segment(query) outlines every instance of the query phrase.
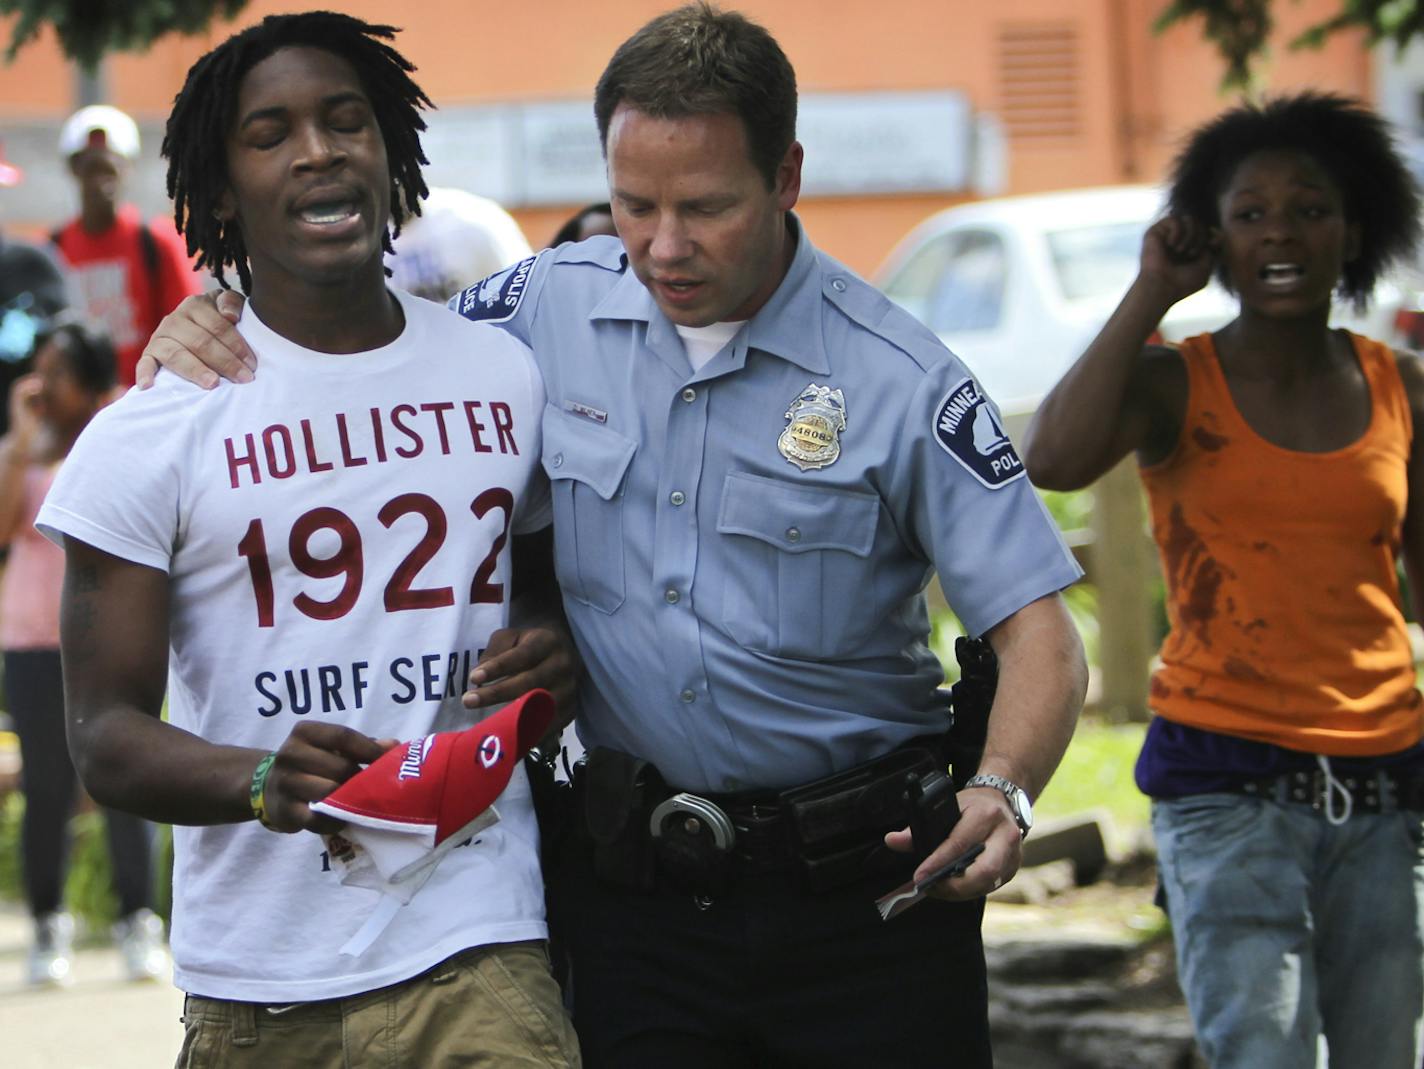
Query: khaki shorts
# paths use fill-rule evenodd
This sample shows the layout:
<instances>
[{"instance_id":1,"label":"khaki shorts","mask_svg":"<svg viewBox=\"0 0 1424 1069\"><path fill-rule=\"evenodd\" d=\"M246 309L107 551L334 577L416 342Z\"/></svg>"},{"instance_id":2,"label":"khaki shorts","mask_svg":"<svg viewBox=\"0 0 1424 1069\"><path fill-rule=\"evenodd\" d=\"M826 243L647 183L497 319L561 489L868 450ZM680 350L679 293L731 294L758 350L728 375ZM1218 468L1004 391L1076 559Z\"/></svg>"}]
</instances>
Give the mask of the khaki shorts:
<instances>
[{"instance_id":1,"label":"khaki shorts","mask_svg":"<svg viewBox=\"0 0 1424 1069\"><path fill-rule=\"evenodd\" d=\"M525 1067L580 1067L578 1044L551 973L542 941L491 945L461 952L422 974L398 984L352 997L282 1006L187 997L184 1010L185 1039L176 1064L179 1069L355 1069L428 1069L445 1066Z\"/></svg>"}]
</instances>

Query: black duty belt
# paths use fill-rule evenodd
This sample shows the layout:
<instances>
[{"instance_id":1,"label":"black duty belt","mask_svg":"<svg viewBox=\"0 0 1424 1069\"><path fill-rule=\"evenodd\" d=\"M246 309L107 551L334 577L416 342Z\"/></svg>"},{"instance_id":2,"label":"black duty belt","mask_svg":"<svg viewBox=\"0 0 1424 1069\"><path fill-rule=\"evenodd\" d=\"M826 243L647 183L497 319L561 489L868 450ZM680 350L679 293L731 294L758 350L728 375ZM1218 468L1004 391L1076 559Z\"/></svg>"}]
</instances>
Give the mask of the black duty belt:
<instances>
[{"instance_id":1,"label":"black duty belt","mask_svg":"<svg viewBox=\"0 0 1424 1069\"><path fill-rule=\"evenodd\" d=\"M958 813L943 756L932 746L911 745L827 778L785 790L716 795L672 790L648 763L607 751L593 750L587 766L586 816L599 874L614 882L644 887L658 882L707 896L721 893L739 876L776 872L789 874L811 892L829 891L871 876L898 871L914 860L887 850L883 841L885 831L911 826L917 846L942 842Z\"/></svg>"},{"instance_id":2,"label":"black duty belt","mask_svg":"<svg viewBox=\"0 0 1424 1069\"><path fill-rule=\"evenodd\" d=\"M1272 776L1245 780L1228 789L1232 792L1282 803L1304 804L1324 813L1328 809L1330 792L1342 790L1350 795L1353 811L1377 813L1399 810L1424 811L1424 776L1413 772L1404 774L1384 769L1365 775L1327 773L1318 769L1304 769ZM1334 810L1338 811L1343 803L1337 800Z\"/></svg>"}]
</instances>

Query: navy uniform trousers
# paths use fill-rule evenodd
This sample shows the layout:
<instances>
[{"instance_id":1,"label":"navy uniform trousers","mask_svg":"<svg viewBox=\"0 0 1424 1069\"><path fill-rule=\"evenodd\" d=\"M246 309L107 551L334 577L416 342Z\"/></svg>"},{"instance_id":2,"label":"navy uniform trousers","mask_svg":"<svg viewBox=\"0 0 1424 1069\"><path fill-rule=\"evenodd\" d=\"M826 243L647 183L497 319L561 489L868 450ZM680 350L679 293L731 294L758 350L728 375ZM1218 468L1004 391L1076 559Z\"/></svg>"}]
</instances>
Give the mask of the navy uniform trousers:
<instances>
[{"instance_id":1,"label":"navy uniform trousers","mask_svg":"<svg viewBox=\"0 0 1424 1069\"><path fill-rule=\"evenodd\" d=\"M826 894L805 894L782 874L742 877L727 894L709 901L669 888L642 892L610 885L594 874L588 844L576 836L564 846L555 879L555 918L572 960L574 1016L587 1069L823 1069L913 1066L988 1069L992 1064L988 1034L986 982L980 928L983 899L960 903L927 901L887 922L881 920L873 900L895 885L884 877Z\"/></svg>"}]
</instances>

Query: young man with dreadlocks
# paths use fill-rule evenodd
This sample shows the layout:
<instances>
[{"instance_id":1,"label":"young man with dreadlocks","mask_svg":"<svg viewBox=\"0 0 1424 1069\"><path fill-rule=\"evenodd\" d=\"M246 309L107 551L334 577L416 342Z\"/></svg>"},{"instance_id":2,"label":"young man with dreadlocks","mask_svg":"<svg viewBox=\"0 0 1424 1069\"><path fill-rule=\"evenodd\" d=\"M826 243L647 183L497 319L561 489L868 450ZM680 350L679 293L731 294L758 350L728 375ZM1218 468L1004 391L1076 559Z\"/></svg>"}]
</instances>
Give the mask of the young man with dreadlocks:
<instances>
[{"instance_id":1,"label":"young man with dreadlocks","mask_svg":"<svg viewBox=\"0 0 1424 1069\"><path fill-rule=\"evenodd\" d=\"M518 767L499 799L499 822L450 850L403 906L353 883L337 839L317 837L340 826L311 807L392 745L474 720L459 698L472 664L481 662L491 703L564 680L572 663L551 625L509 629L510 600L547 579L549 497L537 471L544 392L527 347L492 327L478 326L387 286L382 259L391 235L423 195L420 108L428 103L384 28L330 12L270 17L227 41L194 64L168 123L169 190L190 249L220 279L233 267L250 298L238 329L265 363L259 384L205 393L173 376L106 409L77 443L37 522L67 550L63 637L70 742L86 787L103 803L176 825L172 940L176 981L188 993L183 1065L577 1065L578 1049L547 966L536 829L527 782ZM420 775L427 748L406 747L399 778ZM502 756L482 743L477 758L488 768ZM170 673L169 720L159 716Z\"/></svg>"}]
</instances>

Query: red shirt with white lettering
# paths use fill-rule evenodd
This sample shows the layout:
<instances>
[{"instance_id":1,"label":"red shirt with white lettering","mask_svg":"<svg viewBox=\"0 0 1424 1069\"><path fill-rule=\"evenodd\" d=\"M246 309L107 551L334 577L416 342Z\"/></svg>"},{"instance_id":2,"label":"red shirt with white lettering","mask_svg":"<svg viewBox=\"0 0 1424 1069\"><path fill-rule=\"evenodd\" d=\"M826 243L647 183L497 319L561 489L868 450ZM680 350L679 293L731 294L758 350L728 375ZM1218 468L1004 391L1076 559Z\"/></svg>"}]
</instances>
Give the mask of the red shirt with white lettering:
<instances>
[{"instance_id":1,"label":"red shirt with white lettering","mask_svg":"<svg viewBox=\"0 0 1424 1069\"><path fill-rule=\"evenodd\" d=\"M117 381L132 386L136 365L144 346L161 318L186 296L201 291L201 280L192 268L181 239L171 221L157 218L145 224L152 237L152 255L146 254L140 228L145 225L136 206L121 205L114 225L100 233L87 232L76 218L56 233L56 244L70 272L77 306L86 317L104 327L115 346Z\"/></svg>"}]
</instances>

